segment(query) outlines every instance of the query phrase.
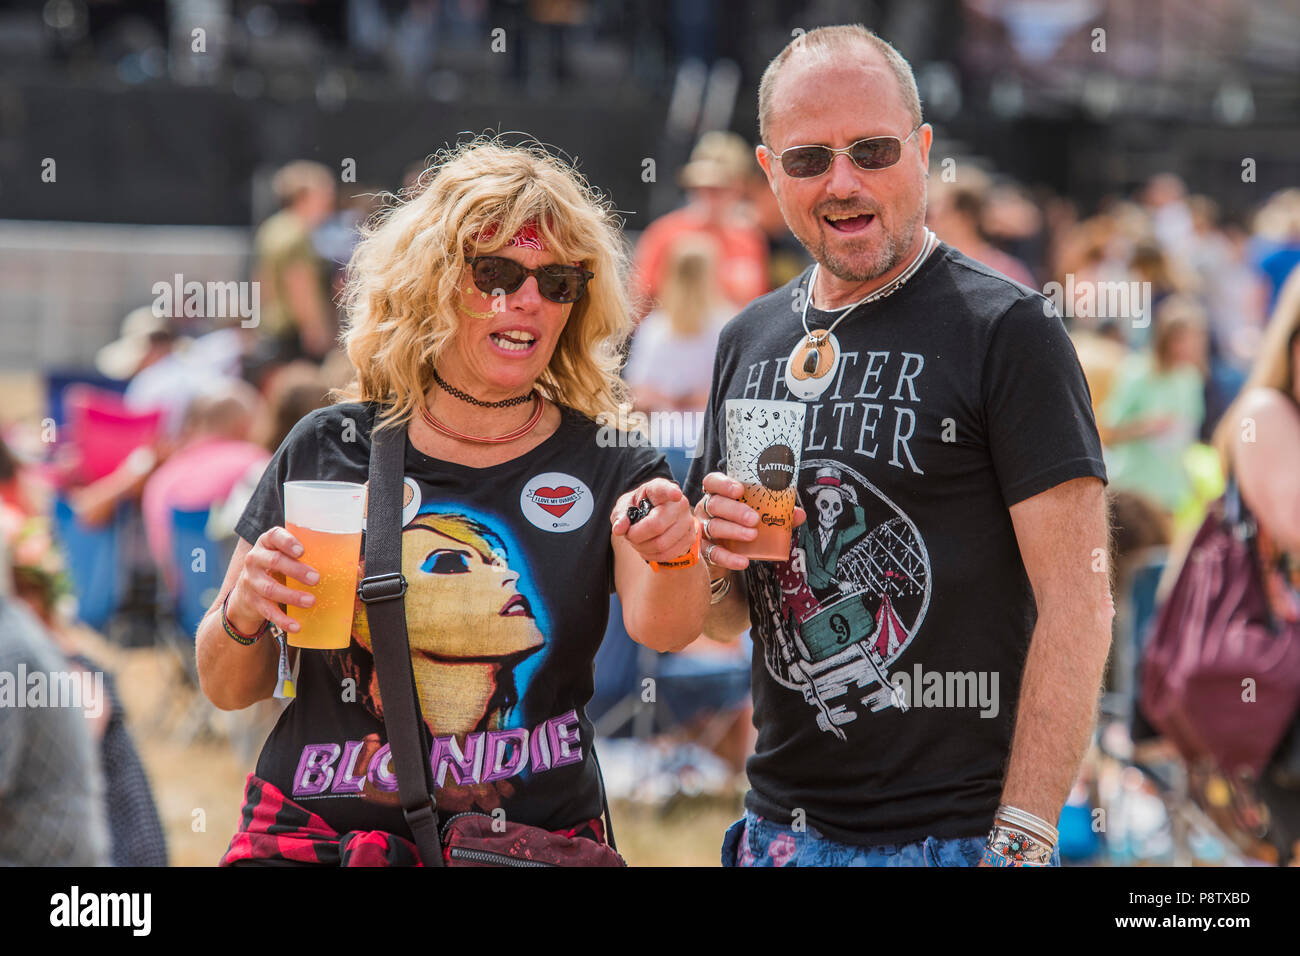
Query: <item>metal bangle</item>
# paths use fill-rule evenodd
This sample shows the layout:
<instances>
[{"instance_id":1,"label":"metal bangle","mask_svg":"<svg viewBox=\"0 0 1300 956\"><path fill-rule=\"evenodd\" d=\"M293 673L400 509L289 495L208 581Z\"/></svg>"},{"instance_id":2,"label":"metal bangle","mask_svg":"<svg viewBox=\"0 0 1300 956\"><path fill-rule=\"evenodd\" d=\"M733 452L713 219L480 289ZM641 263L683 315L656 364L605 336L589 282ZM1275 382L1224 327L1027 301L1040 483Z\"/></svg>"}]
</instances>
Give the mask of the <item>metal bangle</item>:
<instances>
[{"instance_id":1,"label":"metal bangle","mask_svg":"<svg viewBox=\"0 0 1300 956\"><path fill-rule=\"evenodd\" d=\"M716 580L710 580L711 601L711 605L715 605L721 602L729 592L731 587L731 577L729 573Z\"/></svg>"},{"instance_id":2,"label":"metal bangle","mask_svg":"<svg viewBox=\"0 0 1300 956\"><path fill-rule=\"evenodd\" d=\"M1054 846L1059 837L1058 830L1038 816L1009 805L1001 805L995 813L995 820L1001 818L1009 824L1026 830L1035 835L1042 841Z\"/></svg>"},{"instance_id":3,"label":"metal bangle","mask_svg":"<svg viewBox=\"0 0 1300 956\"><path fill-rule=\"evenodd\" d=\"M986 842L986 851L991 851L1009 861L1005 865L1017 866L1022 865L1049 865L1053 850L1052 846L1039 840L1033 835L1025 831L995 824L991 830Z\"/></svg>"}]
</instances>

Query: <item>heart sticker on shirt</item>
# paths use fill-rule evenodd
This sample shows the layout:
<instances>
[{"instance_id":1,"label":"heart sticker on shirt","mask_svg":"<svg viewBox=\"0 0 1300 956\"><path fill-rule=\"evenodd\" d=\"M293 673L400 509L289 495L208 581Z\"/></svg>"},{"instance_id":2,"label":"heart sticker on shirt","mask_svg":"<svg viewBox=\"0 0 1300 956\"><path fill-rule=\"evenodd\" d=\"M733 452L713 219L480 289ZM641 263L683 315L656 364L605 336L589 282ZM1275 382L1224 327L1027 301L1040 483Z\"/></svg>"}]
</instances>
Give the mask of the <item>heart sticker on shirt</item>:
<instances>
[{"instance_id":1,"label":"heart sticker on shirt","mask_svg":"<svg viewBox=\"0 0 1300 956\"><path fill-rule=\"evenodd\" d=\"M580 497L571 486L565 485L558 488L540 487L534 490L533 500L541 507L557 517L561 517L570 510Z\"/></svg>"},{"instance_id":2,"label":"heart sticker on shirt","mask_svg":"<svg viewBox=\"0 0 1300 956\"><path fill-rule=\"evenodd\" d=\"M528 481L521 492L520 505L521 512L534 526L544 530L558 533L573 530L585 524L592 514L593 502L591 491L582 481L571 475L552 472L537 475Z\"/></svg>"}]
</instances>

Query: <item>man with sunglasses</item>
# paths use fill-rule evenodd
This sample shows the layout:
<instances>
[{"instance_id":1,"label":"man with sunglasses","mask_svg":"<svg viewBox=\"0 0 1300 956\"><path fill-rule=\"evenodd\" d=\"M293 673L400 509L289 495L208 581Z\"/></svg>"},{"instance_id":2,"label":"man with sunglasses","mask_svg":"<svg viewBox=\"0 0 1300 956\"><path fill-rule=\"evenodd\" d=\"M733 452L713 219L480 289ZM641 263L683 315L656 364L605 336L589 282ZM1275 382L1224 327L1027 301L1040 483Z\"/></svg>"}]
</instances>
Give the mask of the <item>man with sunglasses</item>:
<instances>
[{"instance_id":1,"label":"man with sunglasses","mask_svg":"<svg viewBox=\"0 0 1300 956\"><path fill-rule=\"evenodd\" d=\"M911 67L892 47L861 26L814 29L788 45L770 64L760 84L758 158L790 228L816 264L783 288L752 302L721 334L704 434L685 489L702 521L714 598L705 633L727 641L750 625L754 639L753 692L757 739L744 818L729 829L722 848L725 865L1054 865L1055 824L1091 735L1097 694L1109 645L1111 616L1103 462L1086 383L1061 322L1043 297L938 241L924 225L931 129L923 120ZM725 476L725 401L737 398L802 401L807 407L798 486L805 515L786 562L747 561L724 542L753 539L759 515L741 502L742 484Z\"/></svg>"}]
</instances>

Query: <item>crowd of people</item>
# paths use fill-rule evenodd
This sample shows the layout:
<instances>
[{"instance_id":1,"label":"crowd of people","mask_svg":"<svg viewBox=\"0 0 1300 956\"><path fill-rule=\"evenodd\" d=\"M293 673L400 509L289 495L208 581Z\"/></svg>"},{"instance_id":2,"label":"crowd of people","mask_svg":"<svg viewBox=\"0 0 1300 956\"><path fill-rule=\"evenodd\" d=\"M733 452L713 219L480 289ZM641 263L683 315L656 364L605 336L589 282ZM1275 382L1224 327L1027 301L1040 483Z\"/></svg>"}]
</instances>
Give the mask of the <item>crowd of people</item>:
<instances>
[{"instance_id":1,"label":"crowd of people","mask_svg":"<svg viewBox=\"0 0 1300 956\"><path fill-rule=\"evenodd\" d=\"M1266 563L1279 615L1300 620L1291 582L1300 582L1287 554L1300 554L1292 476L1300 472L1300 430L1281 395L1300 400L1300 189L1267 196L1255 209L1228 211L1166 172L1089 210L960 157L952 168L928 176L925 221L940 242L1053 302L1078 353L1104 451L1112 513L1142 532L1131 548L1175 544L1193 532L1232 476L1268 531ZM101 671L67 639L69 579L54 526L57 501L85 528L106 528L135 515L143 548L121 541L120 561L152 578L159 606L172 613L191 565L173 546L173 512L208 511L206 530L222 568L251 530L259 538L278 518L263 476L313 411L327 407L353 379L358 356L380 363L378 339L344 353L342 301L359 293L349 262L377 273L373 258L424 194L419 176L394 195L386 232L363 229L372 201L340 203L332 171L305 160L283 167L273 181L281 209L259 226L252 246L263 311L255 327L215 327L143 306L125 317L119 337L99 353L98 372L115 387L67 392L64 430L51 455L19 427L0 448L0 514L9 564L1 580L0 669ZM732 132L705 133L678 177L685 204L651 224L635 240L627 297L636 326L618 363L635 409L702 417L709 406L722 330L748 303L796 278L811 261L786 225L751 144ZM0 792L7 826L0 828L0 862L166 863L161 826L112 684L103 716L89 724L57 713L0 708ZM682 431L660 441L676 483L685 485L697 435ZM429 527L491 558L493 533L468 519ZM719 748L735 766L754 745L746 704ZM627 573L620 589L627 623L644 619L640 604L655 584ZM104 452L86 430L107 419L132 426L131 439ZM1294 791L1276 790L1271 808L1283 826L1294 828ZM668 474L629 458L620 476L648 480ZM384 382L363 377L345 397L364 399ZM532 384L484 378L484 394ZM656 649L690 652L702 645L672 639ZM506 159L480 173L504 178ZM475 728L447 717L447 732ZM573 609L585 633L594 622ZM48 839L31 837L41 827L55 829ZM503 802L510 788L488 787ZM468 807L483 790L462 793ZM1249 427L1259 439L1236 440Z\"/></svg>"}]
</instances>

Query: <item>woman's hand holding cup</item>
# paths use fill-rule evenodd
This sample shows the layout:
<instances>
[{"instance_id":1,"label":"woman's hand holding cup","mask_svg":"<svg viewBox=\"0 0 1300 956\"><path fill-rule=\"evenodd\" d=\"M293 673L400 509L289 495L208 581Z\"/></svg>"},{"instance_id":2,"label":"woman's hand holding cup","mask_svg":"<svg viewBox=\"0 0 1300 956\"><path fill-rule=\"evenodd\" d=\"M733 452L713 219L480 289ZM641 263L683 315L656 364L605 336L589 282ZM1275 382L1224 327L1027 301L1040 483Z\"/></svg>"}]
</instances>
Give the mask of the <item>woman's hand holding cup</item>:
<instances>
[{"instance_id":1,"label":"woman's hand holding cup","mask_svg":"<svg viewBox=\"0 0 1300 956\"><path fill-rule=\"evenodd\" d=\"M316 570L298 560L303 553L302 544L284 527L274 527L261 534L244 559L243 566L226 604L226 615L231 625L241 632L250 633L257 631L266 619L287 632L297 632L301 625L280 608L280 604L309 608L316 602L312 594L288 587L283 581L287 576L314 586L321 579Z\"/></svg>"},{"instance_id":2,"label":"woman's hand holding cup","mask_svg":"<svg viewBox=\"0 0 1300 956\"><path fill-rule=\"evenodd\" d=\"M757 536L759 513L741 501L745 490L742 482L721 472L710 472L703 479L704 497L696 504L694 513L703 526L701 553L709 564L717 568L740 571L748 567L750 559L726 548L720 541L753 541ZM793 527L799 527L806 519L806 512L796 505L793 510Z\"/></svg>"}]
</instances>

